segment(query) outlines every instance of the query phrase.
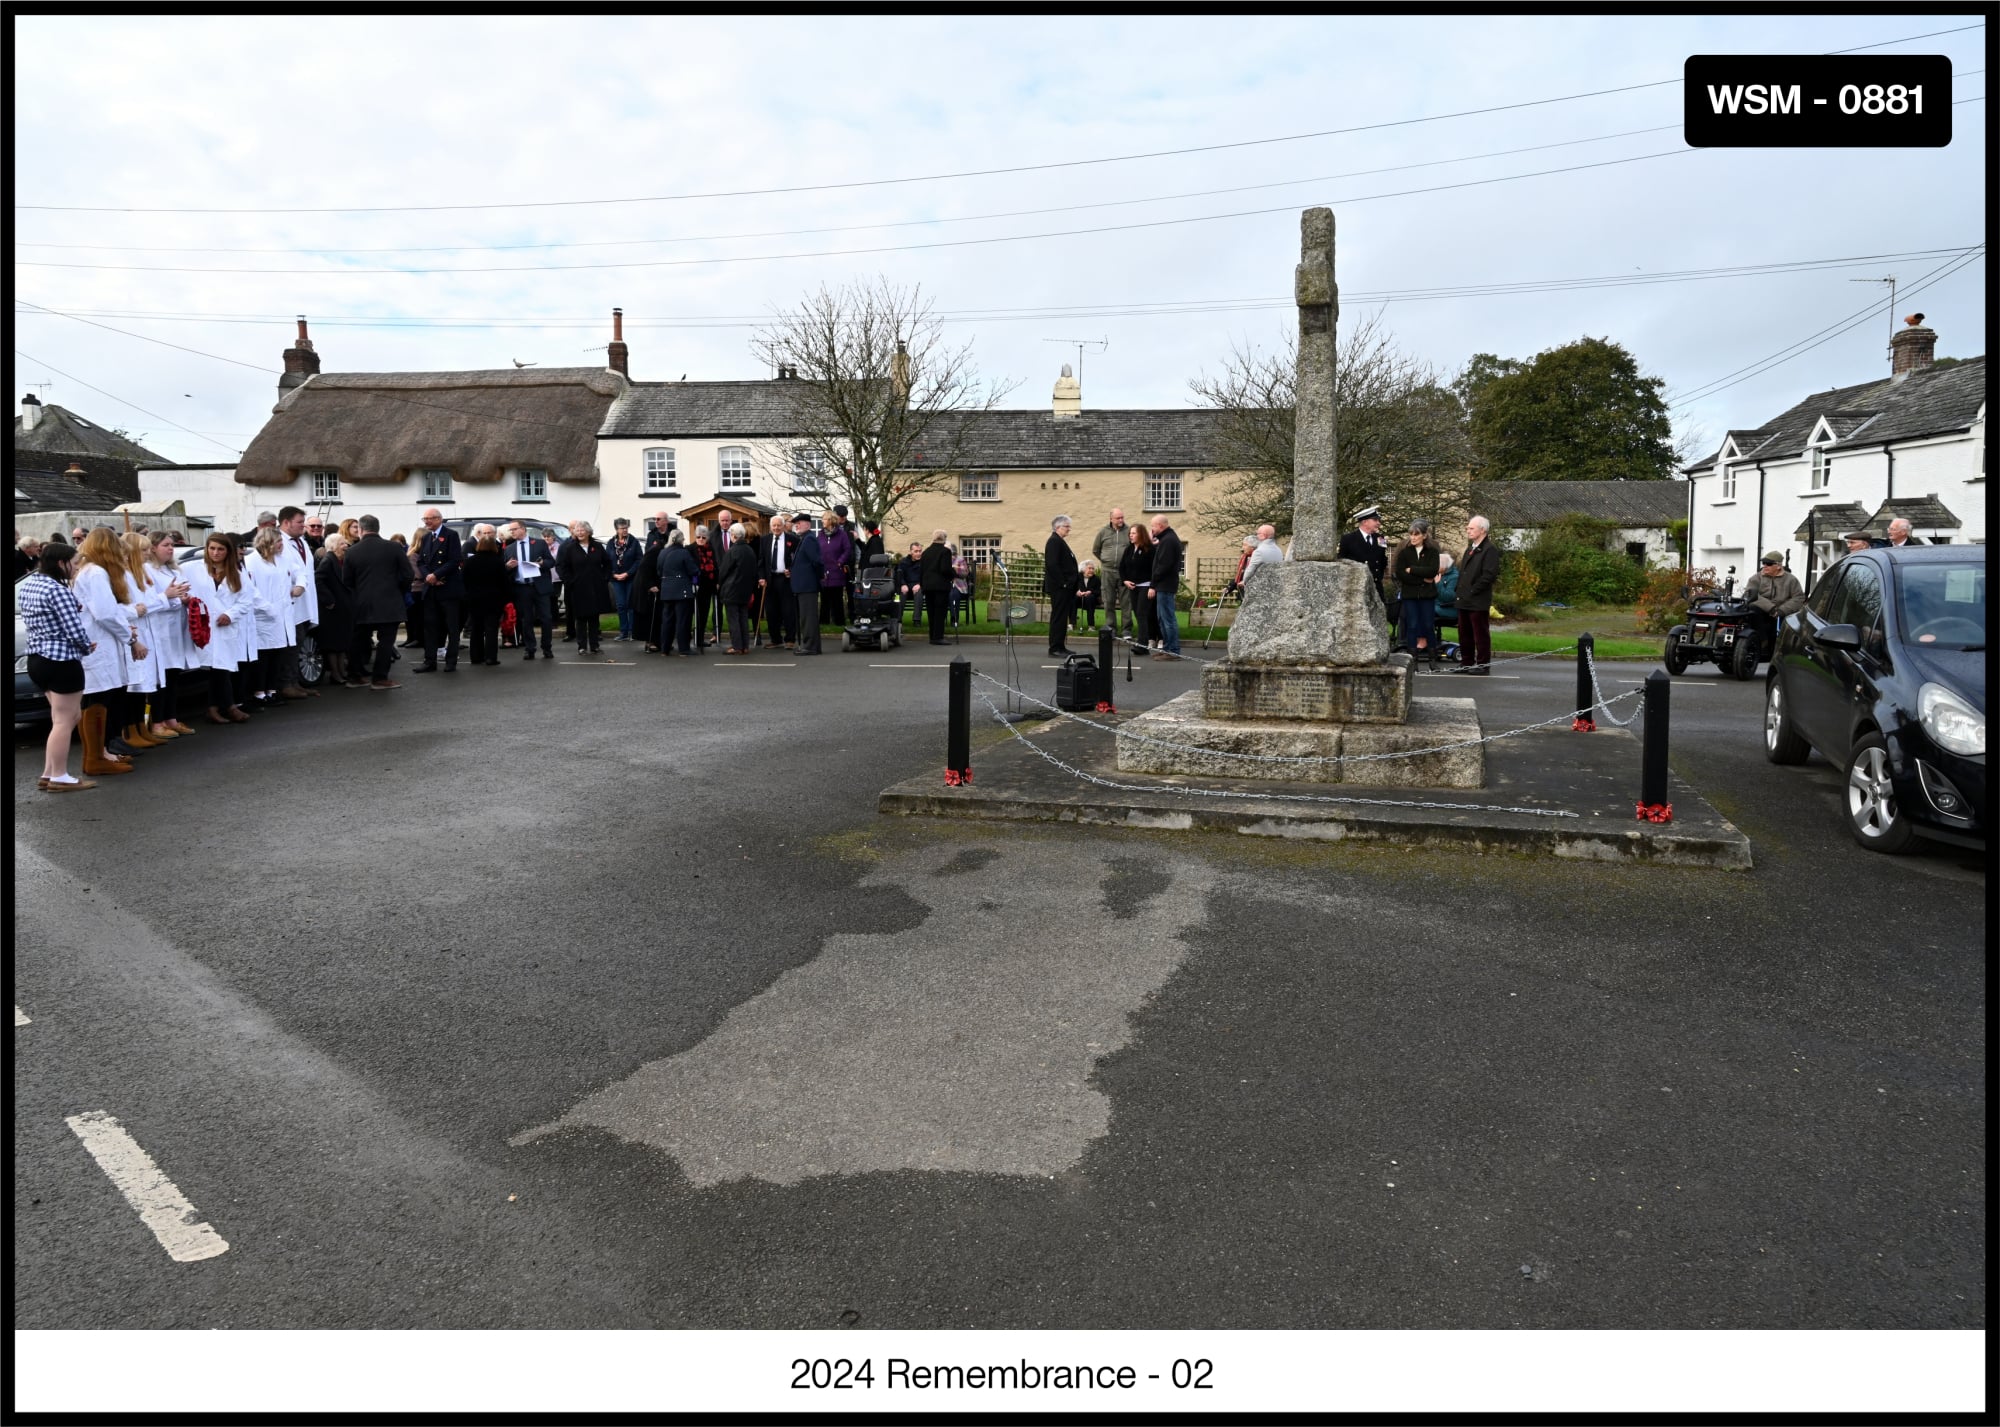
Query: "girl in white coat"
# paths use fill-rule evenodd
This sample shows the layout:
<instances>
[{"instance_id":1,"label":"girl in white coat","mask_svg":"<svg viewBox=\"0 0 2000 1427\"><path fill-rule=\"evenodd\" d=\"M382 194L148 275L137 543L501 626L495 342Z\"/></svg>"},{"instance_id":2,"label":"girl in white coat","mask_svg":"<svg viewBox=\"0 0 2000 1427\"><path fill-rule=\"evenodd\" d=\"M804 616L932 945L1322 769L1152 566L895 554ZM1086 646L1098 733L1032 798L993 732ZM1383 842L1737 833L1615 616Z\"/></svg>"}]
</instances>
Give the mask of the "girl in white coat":
<instances>
[{"instance_id":1,"label":"girl in white coat","mask_svg":"<svg viewBox=\"0 0 2000 1427\"><path fill-rule=\"evenodd\" d=\"M198 664L208 670L210 693L206 719L213 724L249 722L249 715L241 708L256 656L254 588L244 569L237 537L225 531L208 535L202 560L186 567L191 596L200 602L210 631L206 646L191 646Z\"/></svg>"},{"instance_id":2,"label":"girl in white coat","mask_svg":"<svg viewBox=\"0 0 2000 1427\"><path fill-rule=\"evenodd\" d=\"M132 696L127 692L132 662L145 656L136 628L145 607L142 591L135 591L116 532L102 525L86 533L76 561L73 589L95 648L84 659L84 717L79 725L84 735L87 762L92 758L92 743L99 740L111 762L129 759L138 749L121 737L128 724L136 722Z\"/></svg>"},{"instance_id":3,"label":"girl in white coat","mask_svg":"<svg viewBox=\"0 0 2000 1427\"><path fill-rule=\"evenodd\" d=\"M176 560L176 546L171 534L161 532L146 536L145 568L152 594L161 601L159 608L150 612L141 636L151 647L162 668L161 687L152 700L148 722L142 730L151 736L186 736L195 730L177 715L177 686L186 671L199 667L193 657L193 648L188 636L186 600L190 587Z\"/></svg>"},{"instance_id":4,"label":"girl in white coat","mask_svg":"<svg viewBox=\"0 0 2000 1427\"><path fill-rule=\"evenodd\" d=\"M252 707L272 709L288 702L277 693L283 651L294 642L292 573L280 556L284 538L273 526L258 530L251 555L245 560L245 572L252 587L255 604L256 641L258 652Z\"/></svg>"},{"instance_id":5,"label":"girl in white coat","mask_svg":"<svg viewBox=\"0 0 2000 1427\"><path fill-rule=\"evenodd\" d=\"M142 652L128 661L126 689L136 700L132 722L123 729L120 737L140 749L164 746L176 736L170 733L153 734L148 728L152 708L166 682L166 671L159 642L166 623L162 616L170 606L163 592L154 589L147 565L148 540L142 532L126 532L118 538L136 608L141 612L134 625Z\"/></svg>"}]
</instances>

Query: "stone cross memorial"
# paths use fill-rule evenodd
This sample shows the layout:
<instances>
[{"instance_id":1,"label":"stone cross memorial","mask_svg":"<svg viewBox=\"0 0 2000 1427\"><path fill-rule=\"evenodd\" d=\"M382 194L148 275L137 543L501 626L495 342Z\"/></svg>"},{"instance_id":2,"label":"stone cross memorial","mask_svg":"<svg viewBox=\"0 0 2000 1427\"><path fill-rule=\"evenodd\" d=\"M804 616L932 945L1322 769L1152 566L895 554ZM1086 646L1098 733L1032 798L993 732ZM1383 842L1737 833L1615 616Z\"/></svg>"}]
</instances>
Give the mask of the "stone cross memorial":
<instances>
[{"instance_id":1,"label":"stone cross memorial","mask_svg":"<svg viewBox=\"0 0 2000 1427\"><path fill-rule=\"evenodd\" d=\"M1229 635L1228 658L1205 667L1201 687L1134 719L1119 732L1117 764L1126 771L1418 787L1478 787L1484 780L1479 731L1473 699L1413 699L1414 670L1407 654L1390 655L1386 611L1367 566L1340 559L1336 468L1334 219L1330 208L1312 208L1301 216L1301 260L1294 275L1298 322L1293 543L1290 560L1255 570ZM1413 756L1375 759L1364 755L1408 752Z\"/></svg>"}]
</instances>

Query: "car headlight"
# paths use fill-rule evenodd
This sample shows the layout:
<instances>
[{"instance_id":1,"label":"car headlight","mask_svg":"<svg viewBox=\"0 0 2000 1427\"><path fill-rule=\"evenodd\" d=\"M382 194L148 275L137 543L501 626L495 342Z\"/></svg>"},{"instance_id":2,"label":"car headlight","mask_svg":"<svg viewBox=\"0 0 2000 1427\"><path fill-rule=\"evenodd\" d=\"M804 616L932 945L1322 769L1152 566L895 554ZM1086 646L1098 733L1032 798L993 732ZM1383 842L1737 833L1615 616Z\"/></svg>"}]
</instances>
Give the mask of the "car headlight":
<instances>
[{"instance_id":1,"label":"car headlight","mask_svg":"<svg viewBox=\"0 0 2000 1427\"><path fill-rule=\"evenodd\" d=\"M1983 716L1963 699L1945 687L1935 683L1925 683L1919 691L1918 708L1921 725L1933 741L1948 751L1965 756L1983 756L1986 750L1986 729Z\"/></svg>"}]
</instances>

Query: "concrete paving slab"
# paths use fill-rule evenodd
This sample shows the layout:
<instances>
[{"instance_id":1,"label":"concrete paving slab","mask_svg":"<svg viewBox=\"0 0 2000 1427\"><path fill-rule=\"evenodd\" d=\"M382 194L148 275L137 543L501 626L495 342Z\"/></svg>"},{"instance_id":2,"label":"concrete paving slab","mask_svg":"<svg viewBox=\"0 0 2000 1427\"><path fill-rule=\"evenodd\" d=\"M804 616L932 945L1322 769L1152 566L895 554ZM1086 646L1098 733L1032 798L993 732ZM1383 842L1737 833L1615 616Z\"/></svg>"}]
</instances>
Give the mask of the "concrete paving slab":
<instances>
[{"instance_id":1,"label":"concrete paving slab","mask_svg":"<svg viewBox=\"0 0 2000 1427\"><path fill-rule=\"evenodd\" d=\"M1116 767L1113 735L1077 722L1051 719L1024 722L999 744L975 753L971 785L945 786L941 771L900 782L882 791L877 806L881 814L995 821L1043 821L1330 841L1349 840L1546 855L1569 859L1745 869L1753 865L1749 839L1679 777L1670 778L1671 823L1644 823L1636 818L1641 746L1632 733L1612 728L1586 734L1551 728L1500 738L1486 744L1486 785L1479 789L1401 790L1331 793L1320 783L1124 773Z\"/></svg>"}]
</instances>

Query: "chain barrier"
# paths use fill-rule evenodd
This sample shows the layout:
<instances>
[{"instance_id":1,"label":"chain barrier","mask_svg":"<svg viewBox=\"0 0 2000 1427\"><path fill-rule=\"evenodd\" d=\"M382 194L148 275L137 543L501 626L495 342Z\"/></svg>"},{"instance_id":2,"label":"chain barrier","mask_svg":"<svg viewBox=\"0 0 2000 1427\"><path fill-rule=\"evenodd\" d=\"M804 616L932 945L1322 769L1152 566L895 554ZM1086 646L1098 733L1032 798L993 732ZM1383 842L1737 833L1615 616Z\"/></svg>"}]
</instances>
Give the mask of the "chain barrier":
<instances>
[{"instance_id":1,"label":"chain barrier","mask_svg":"<svg viewBox=\"0 0 2000 1427\"><path fill-rule=\"evenodd\" d=\"M1320 765L1397 760L1461 749L1572 721L1581 711L1566 712L1549 719L1486 736L1421 749L1369 754L1328 756L1310 755L1272 755L1216 749L1154 738L1105 725L1063 709L974 669L973 677L1001 688L1023 701L1066 720L1147 745L1257 763L1297 765ZM1620 700L1640 697L1644 690L1636 690L1615 697Z\"/></svg>"},{"instance_id":2,"label":"chain barrier","mask_svg":"<svg viewBox=\"0 0 2000 1427\"><path fill-rule=\"evenodd\" d=\"M1164 656L1170 659L1207 664L1217 663L1218 659L1210 658L1157 648L1114 632L1112 636L1114 643L1122 644L1141 653Z\"/></svg>"},{"instance_id":3,"label":"chain barrier","mask_svg":"<svg viewBox=\"0 0 2000 1427\"><path fill-rule=\"evenodd\" d=\"M1399 800L1345 796L1255 792L1199 788L1178 784L1168 785L1173 793L1218 798L1270 802L1295 802L1436 810L1502 812L1557 818L1579 819L1580 815L1570 810L1485 804L1456 803L1424 800ZM1159 793L1163 786L1127 784L1115 781L1073 766L1032 741L1010 722L983 690L977 695L997 723L1035 754L1063 772L1088 783L1114 791L1140 793Z\"/></svg>"},{"instance_id":4,"label":"chain barrier","mask_svg":"<svg viewBox=\"0 0 2000 1427\"><path fill-rule=\"evenodd\" d=\"M1137 651L1152 654L1163 654L1170 659L1209 664L1220 662L1216 659L1155 648L1113 632L1113 642L1125 645ZM1555 649L1522 654L1512 654L1493 657L1484 667L1488 668L1499 664L1552 657L1575 652L1577 646L1572 644ZM1413 665L1412 673L1427 672L1441 676L1457 676L1473 673L1472 667L1456 667L1426 671Z\"/></svg>"},{"instance_id":5,"label":"chain barrier","mask_svg":"<svg viewBox=\"0 0 2000 1427\"><path fill-rule=\"evenodd\" d=\"M1611 712L1610 703L1617 700L1607 701L1599 683L1594 658L1586 655L1585 662L1589 672L1595 703L1592 710L1579 711L1579 718L1585 718L1593 711L1601 711L1607 720L1619 727L1629 727L1643 715L1643 703L1629 717L1621 719ZM1634 696L1629 693L1615 697L1621 699ZM1632 693L1643 694L1642 689Z\"/></svg>"}]
</instances>

